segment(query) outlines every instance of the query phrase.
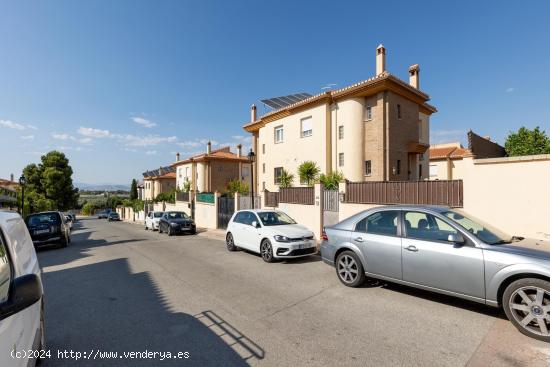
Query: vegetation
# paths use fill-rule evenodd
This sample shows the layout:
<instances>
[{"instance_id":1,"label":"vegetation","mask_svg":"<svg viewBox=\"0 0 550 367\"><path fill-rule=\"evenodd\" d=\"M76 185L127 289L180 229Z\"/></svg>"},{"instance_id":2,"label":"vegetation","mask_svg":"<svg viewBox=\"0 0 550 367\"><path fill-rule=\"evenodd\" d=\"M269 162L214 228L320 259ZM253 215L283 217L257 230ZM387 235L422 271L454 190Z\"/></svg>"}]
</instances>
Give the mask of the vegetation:
<instances>
[{"instance_id":1,"label":"vegetation","mask_svg":"<svg viewBox=\"0 0 550 367\"><path fill-rule=\"evenodd\" d=\"M227 193L231 195L235 195L233 194L238 193L241 195L248 195L249 193L249 187L248 183L242 181L237 179L236 179L229 181L226 188L227 188Z\"/></svg>"},{"instance_id":2,"label":"vegetation","mask_svg":"<svg viewBox=\"0 0 550 367\"><path fill-rule=\"evenodd\" d=\"M290 173L283 168L279 177L279 187L282 188L288 188L293 186L294 176L294 175Z\"/></svg>"},{"instance_id":3,"label":"vegetation","mask_svg":"<svg viewBox=\"0 0 550 367\"><path fill-rule=\"evenodd\" d=\"M97 208L94 204L90 203L85 203L82 208L82 214L87 215L92 215Z\"/></svg>"},{"instance_id":4,"label":"vegetation","mask_svg":"<svg viewBox=\"0 0 550 367\"><path fill-rule=\"evenodd\" d=\"M66 156L62 153L58 151L51 151L41 157L41 163L37 164L29 164L23 169L23 173L27 180L25 188L25 213L55 209L64 211L78 206L79 190L73 186L72 176L73 171Z\"/></svg>"},{"instance_id":5,"label":"vegetation","mask_svg":"<svg viewBox=\"0 0 550 367\"><path fill-rule=\"evenodd\" d=\"M161 202L175 203L175 195L176 189L174 189L168 192L161 193L156 196L153 201L156 203Z\"/></svg>"},{"instance_id":6,"label":"vegetation","mask_svg":"<svg viewBox=\"0 0 550 367\"><path fill-rule=\"evenodd\" d=\"M185 192L189 192L191 189L191 182L187 179L186 179L183 184L182 191Z\"/></svg>"},{"instance_id":7,"label":"vegetation","mask_svg":"<svg viewBox=\"0 0 550 367\"><path fill-rule=\"evenodd\" d=\"M344 181L345 179L343 173L338 171L335 171L328 174L321 174L319 178L319 180L327 190L337 190L339 186L339 183Z\"/></svg>"},{"instance_id":8,"label":"vegetation","mask_svg":"<svg viewBox=\"0 0 550 367\"><path fill-rule=\"evenodd\" d=\"M133 179L131 183L130 194L130 200L135 200L138 198L137 181L136 179Z\"/></svg>"},{"instance_id":9,"label":"vegetation","mask_svg":"<svg viewBox=\"0 0 550 367\"><path fill-rule=\"evenodd\" d=\"M316 164L315 162L311 161L305 161L298 167L298 171L300 182L304 183L308 186L312 186L317 181L320 172L320 168Z\"/></svg>"},{"instance_id":10,"label":"vegetation","mask_svg":"<svg viewBox=\"0 0 550 367\"><path fill-rule=\"evenodd\" d=\"M535 129L531 130L525 127L521 127L517 132L511 132L506 139L505 144L505 149L508 156L518 156L544 154L550 154L550 139L544 130L541 131L538 125Z\"/></svg>"}]
</instances>

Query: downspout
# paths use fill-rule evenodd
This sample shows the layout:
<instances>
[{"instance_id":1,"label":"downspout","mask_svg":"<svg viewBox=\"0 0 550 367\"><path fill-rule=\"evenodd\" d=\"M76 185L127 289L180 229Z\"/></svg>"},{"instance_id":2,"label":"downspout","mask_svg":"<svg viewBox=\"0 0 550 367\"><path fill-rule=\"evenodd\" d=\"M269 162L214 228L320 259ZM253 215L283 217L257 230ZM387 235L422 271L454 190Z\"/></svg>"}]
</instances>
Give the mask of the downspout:
<instances>
[{"instance_id":1,"label":"downspout","mask_svg":"<svg viewBox=\"0 0 550 367\"><path fill-rule=\"evenodd\" d=\"M389 113L389 109L387 107L387 91L384 91L383 94L383 149L384 171L384 181L389 181L389 174L390 170L389 163L390 165L389 158L389 121L387 114Z\"/></svg>"}]
</instances>

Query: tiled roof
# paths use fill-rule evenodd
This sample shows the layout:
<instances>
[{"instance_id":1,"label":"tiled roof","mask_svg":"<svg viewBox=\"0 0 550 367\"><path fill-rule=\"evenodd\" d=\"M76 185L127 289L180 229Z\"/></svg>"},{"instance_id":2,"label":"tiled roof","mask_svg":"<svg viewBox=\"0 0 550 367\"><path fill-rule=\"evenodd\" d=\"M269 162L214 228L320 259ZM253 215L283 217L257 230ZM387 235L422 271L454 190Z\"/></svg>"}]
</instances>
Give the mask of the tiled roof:
<instances>
[{"instance_id":1,"label":"tiled roof","mask_svg":"<svg viewBox=\"0 0 550 367\"><path fill-rule=\"evenodd\" d=\"M465 157L471 155L470 151L461 147L453 146L447 147L437 147L429 149L429 160L442 159L450 158L453 159L457 159Z\"/></svg>"},{"instance_id":2,"label":"tiled roof","mask_svg":"<svg viewBox=\"0 0 550 367\"><path fill-rule=\"evenodd\" d=\"M223 147L215 150L212 150L210 154L204 153L198 154L177 162L173 163L173 166L179 165L195 161L195 162L207 160L224 160L235 161L248 162L248 156L240 156L240 157L236 154L231 152L229 147Z\"/></svg>"}]
</instances>

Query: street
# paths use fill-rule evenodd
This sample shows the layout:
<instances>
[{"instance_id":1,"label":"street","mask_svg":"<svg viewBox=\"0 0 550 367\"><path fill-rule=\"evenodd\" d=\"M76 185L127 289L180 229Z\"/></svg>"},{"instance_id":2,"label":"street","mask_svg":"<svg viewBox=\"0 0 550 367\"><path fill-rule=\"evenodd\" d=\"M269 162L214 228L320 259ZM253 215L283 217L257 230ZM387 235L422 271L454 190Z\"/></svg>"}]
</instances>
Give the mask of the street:
<instances>
[{"instance_id":1,"label":"street","mask_svg":"<svg viewBox=\"0 0 550 367\"><path fill-rule=\"evenodd\" d=\"M52 358L45 361L45 366L82 365L157 365L236 366L240 365L301 366L366 366L466 366L543 366L550 362L550 352L547 344L522 336L505 318L501 311L473 303L392 284L372 282L360 289L347 288L338 281L334 270L315 257L266 265L259 256L242 251L230 254L222 241L204 235L167 237L134 224L85 218L77 222L72 234L72 243L65 249L49 248L38 251L45 291L46 348L52 351ZM161 356L127 359L126 352L171 352L171 357L160 362ZM82 359L64 358L57 351L80 352ZM118 352L115 359L99 358L102 352ZM188 357L172 358L180 352Z\"/></svg>"}]
</instances>

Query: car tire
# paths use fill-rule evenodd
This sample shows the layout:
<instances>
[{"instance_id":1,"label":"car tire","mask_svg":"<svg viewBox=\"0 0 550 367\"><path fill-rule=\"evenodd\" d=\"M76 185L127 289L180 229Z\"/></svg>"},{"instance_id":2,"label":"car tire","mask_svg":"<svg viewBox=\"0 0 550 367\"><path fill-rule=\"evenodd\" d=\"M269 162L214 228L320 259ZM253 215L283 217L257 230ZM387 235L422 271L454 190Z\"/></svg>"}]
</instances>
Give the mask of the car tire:
<instances>
[{"instance_id":1,"label":"car tire","mask_svg":"<svg viewBox=\"0 0 550 367\"><path fill-rule=\"evenodd\" d=\"M168 236L173 236L174 232L172 227L170 226L169 225L167 232Z\"/></svg>"},{"instance_id":2,"label":"car tire","mask_svg":"<svg viewBox=\"0 0 550 367\"><path fill-rule=\"evenodd\" d=\"M68 247L68 243L69 243L67 236L64 236L62 240L61 241L61 247L64 248Z\"/></svg>"},{"instance_id":3,"label":"car tire","mask_svg":"<svg viewBox=\"0 0 550 367\"><path fill-rule=\"evenodd\" d=\"M228 251L233 252L238 250L239 249L235 246L233 236L230 232L226 236L226 247Z\"/></svg>"},{"instance_id":4,"label":"car tire","mask_svg":"<svg viewBox=\"0 0 550 367\"><path fill-rule=\"evenodd\" d=\"M147 231L148 229L146 222L145 225L144 229Z\"/></svg>"},{"instance_id":5,"label":"car tire","mask_svg":"<svg viewBox=\"0 0 550 367\"><path fill-rule=\"evenodd\" d=\"M520 332L530 337L550 343L550 282L545 280L534 278L524 278L512 282L505 290L503 294L501 303L507 317Z\"/></svg>"},{"instance_id":6,"label":"car tire","mask_svg":"<svg viewBox=\"0 0 550 367\"><path fill-rule=\"evenodd\" d=\"M358 256L352 251L347 250L339 254L336 260L335 265L337 275L339 280L345 285L349 287L358 287L364 282L366 277L363 268L362 264Z\"/></svg>"},{"instance_id":7,"label":"car tire","mask_svg":"<svg viewBox=\"0 0 550 367\"><path fill-rule=\"evenodd\" d=\"M162 232L162 226L159 222L158 229L158 233L161 234Z\"/></svg>"},{"instance_id":8,"label":"car tire","mask_svg":"<svg viewBox=\"0 0 550 367\"><path fill-rule=\"evenodd\" d=\"M275 260L273 255L273 251L271 243L268 239L264 239L261 243L260 248L260 253L263 260L268 263L273 263Z\"/></svg>"}]
</instances>

